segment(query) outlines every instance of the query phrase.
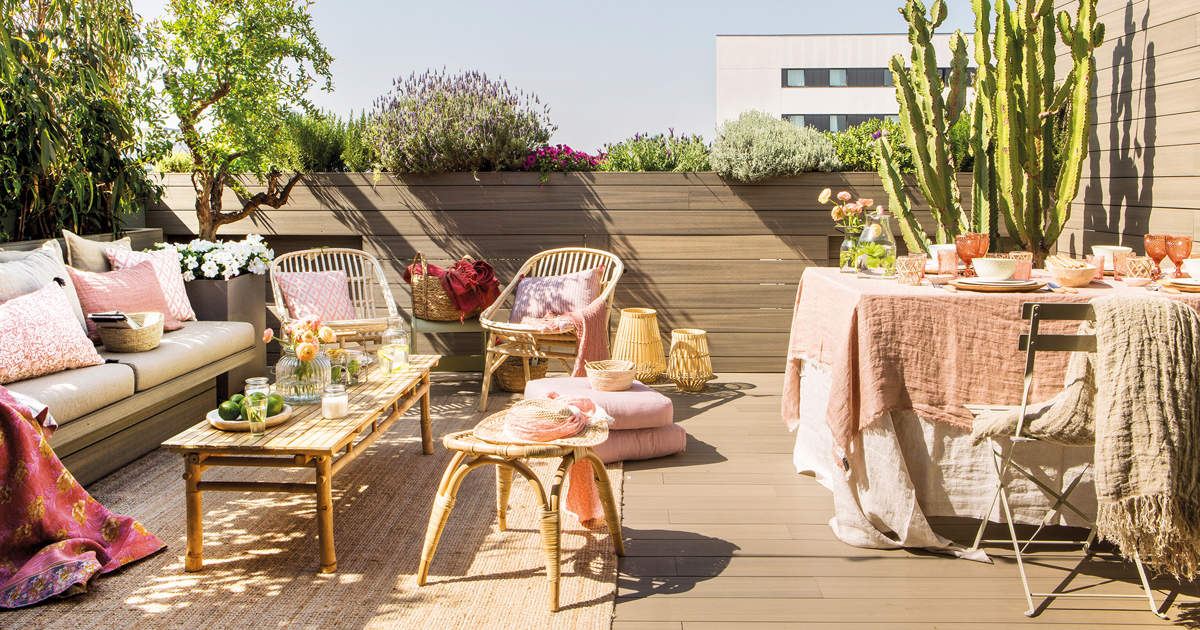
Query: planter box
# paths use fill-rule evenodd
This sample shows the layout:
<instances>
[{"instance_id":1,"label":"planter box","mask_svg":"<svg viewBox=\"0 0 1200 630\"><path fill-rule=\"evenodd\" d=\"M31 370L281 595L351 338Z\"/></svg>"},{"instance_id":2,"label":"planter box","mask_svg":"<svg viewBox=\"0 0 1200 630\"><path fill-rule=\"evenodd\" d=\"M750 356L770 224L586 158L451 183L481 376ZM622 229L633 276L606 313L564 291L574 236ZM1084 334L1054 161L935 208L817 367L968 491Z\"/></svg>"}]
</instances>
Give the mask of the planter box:
<instances>
[{"instance_id":1,"label":"planter box","mask_svg":"<svg viewBox=\"0 0 1200 630\"><path fill-rule=\"evenodd\" d=\"M256 359L249 365L232 371L228 374L227 383L218 383L218 395L224 397L233 392L241 391L245 378L265 376L267 363L266 346L260 341L266 322L265 277L261 275L245 274L229 280L219 279L196 279L186 283L187 294L198 320L211 321L241 321L251 323L255 329Z\"/></svg>"}]
</instances>

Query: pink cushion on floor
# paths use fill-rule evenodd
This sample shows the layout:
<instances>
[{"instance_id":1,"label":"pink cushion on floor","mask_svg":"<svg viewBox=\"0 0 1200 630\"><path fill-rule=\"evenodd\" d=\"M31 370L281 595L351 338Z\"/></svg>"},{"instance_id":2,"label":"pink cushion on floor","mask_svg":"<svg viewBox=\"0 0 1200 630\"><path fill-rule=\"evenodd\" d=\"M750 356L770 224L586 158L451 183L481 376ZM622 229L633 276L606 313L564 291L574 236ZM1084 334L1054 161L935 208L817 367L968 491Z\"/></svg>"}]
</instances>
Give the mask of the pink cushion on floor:
<instances>
[{"instance_id":1,"label":"pink cushion on floor","mask_svg":"<svg viewBox=\"0 0 1200 630\"><path fill-rule=\"evenodd\" d=\"M607 464L615 461L651 459L683 452L686 446L687 434L681 425L672 425L641 429L610 431L608 440L593 448L597 455Z\"/></svg>"},{"instance_id":2,"label":"pink cushion on floor","mask_svg":"<svg viewBox=\"0 0 1200 630\"><path fill-rule=\"evenodd\" d=\"M551 391L567 396L585 396L591 399L613 417L614 421L610 428L616 431L666 426L673 424L673 407L672 400L636 380L628 391L606 392L592 390L586 377L553 377L528 381L525 390L525 398L545 398Z\"/></svg>"}]
</instances>

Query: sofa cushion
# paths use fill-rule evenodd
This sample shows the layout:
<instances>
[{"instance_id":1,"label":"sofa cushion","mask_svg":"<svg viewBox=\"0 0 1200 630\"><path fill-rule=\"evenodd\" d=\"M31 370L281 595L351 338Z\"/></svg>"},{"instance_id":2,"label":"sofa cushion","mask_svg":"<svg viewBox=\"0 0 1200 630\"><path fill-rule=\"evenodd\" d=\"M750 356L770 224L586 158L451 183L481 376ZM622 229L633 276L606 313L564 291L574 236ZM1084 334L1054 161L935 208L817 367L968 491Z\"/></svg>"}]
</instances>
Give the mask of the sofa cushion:
<instances>
[{"instance_id":1,"label":"sofa cushion","mask_svg":"<svg viewBox=\"0 0 1200 630\"><path fill-rule=\"evenodd\" d=\"M182 325L171 313L158 281L153 263L147 261L124 269L101 273L83 271L70 267L66 268L75 285L81 306L86 314L116 311L127 313L158 312L163 314L164 330L171 331L179 329ZM99 331L94 322L88 320L88 335L99 343Z\"/></svg>"},{"instance_id":2,"label":"sofa cushion","mask_svg":"<svg viewBox=\"0 0 1200 630\"><path fill-rule=\"evenodd\" d=\"M605 442L594 447L594 451L606 464L618 461L642 460L663 457L683 452L686 448L687 434L681 425L673 425L642 429L610 431Z\"/></svg>"},{"instance_id":3,"label":"sofa cushion","mask_svg":"<svg viewBox=\"0 0 1200 630\"><path fill-rule=\"evenodd\" d=\"M153 265L161 288L172 316L181 321L197 319L188 298L182 273L179 252L173 249L166 249L149 252L139 252L118 248L112 248L105 251L113 270L120 270L148 261Z\"/></svg>"},{"instance_id":4,"label":"sofa cushion","mask_svg":"<svg viewBox=\"0 0 1200 630\"><path fill-rule=\"evenodd\" d=\"M110 363L54 373L5 385L9 390L34 398L49 408L51 414L60 426L133 395L135 382L133 370L127 366Z\"/></svg>"},{"instance_id":5,"label":"sofa cushion","mask_svg":"<svg viewBox=\"0 0 1200 630\"><path fill-rule=\"evenodd\" d=\"M0 384L8 383L69 369L96 365L103 362L74 317L67 295L58 284L52 282L41 289L0 303Z\"/></svg>"},{"instance_id":6,"label":"sofa cushion","mask_svg":"<svg viewBox=\"0 0 1200 630\"><path fill-rule=\"evenodd\" d=\"M556 315L562 315L581 310L598 297L600 293L600 282L604 267L555 276L527 277L520 280L515 291L514 302L509 322L520 323L527 317L538 318Z\"/></svg>"},{"instance_id":7,"label":"sofa cushion","mask_svg":"<svg viewBox=\"0 0 1200 630\"><path fill-rule=\"evenodd\" d=\"M94 241L78 235L63 228L62 233L66 247L66 261L68 265L77 269L93 272L110 272L111 266L105 252L109 248L131 249L131 239L126 237L113 241Z\"/></svg>"},{"instance_id":8,"label":"sofa cushion","mask_svg":"<svg viewBox=\"0 0 1200 630\"><path fill-rule=\"evenodd\" d=\"M0 303L37 290L57 279L61 279L74 315L82 328L86 331L86 324L72 280L65 268L62 251L57 241L49 240L41 248L31 251L0 251Z\"/></svg>"},{"instance_id":9,"label":"sofa cushion","mask_svg":"<svg viewBox=\"0 0 1200 630\"><path fill-rule=\"evenodd\" d=\"M626 430L664 426L673 424L673 405L670 398L635 380L628 390L614 392L592 390L586 377L551 377L529 381L526 385L524 394L526 398L545 398L551 391L567 397L583 396L589 398L613 417L612 430Z\"/></svg>"},{"instance_id":10,"label":"sofa cushion","mask_svg":"<svg viewBox=\"0 0 1200 630\"><path fill-rule=\"evenodd\" d=\"M102 351L102 356L119 362L132 368L136 378L136 391L140 392L205 366L254 345L254 327L245 322L205 321L184 322L182 329L164 334L160 345L152 350L140 353L117 353Z\"/></svg>"}]
</instances>

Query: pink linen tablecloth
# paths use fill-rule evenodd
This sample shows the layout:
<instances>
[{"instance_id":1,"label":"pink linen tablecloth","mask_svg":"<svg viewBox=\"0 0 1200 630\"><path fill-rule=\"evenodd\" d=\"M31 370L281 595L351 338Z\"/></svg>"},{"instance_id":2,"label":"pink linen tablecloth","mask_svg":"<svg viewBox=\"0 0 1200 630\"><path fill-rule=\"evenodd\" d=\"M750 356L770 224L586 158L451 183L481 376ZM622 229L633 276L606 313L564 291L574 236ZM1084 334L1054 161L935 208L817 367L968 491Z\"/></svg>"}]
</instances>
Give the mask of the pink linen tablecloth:
<instances>
[{"instance_id":1,"label":"pink linen tablecloth","mask_svg":"<svg viewBox=\"0 0 1200 630\"><path fill-rule=\"evenodd\" d=\"M891 280L861 279L833 268L808 268L802 276L793 316L785 377L782 416L791 429L798 421L801 362L813 361L830 367L833 382L826 417L838 454L844 460L860 431L890 411L912 409L928 419L970 429L972 417L965 404L1019 404L1024 360L1017 346L1018 335L1027 331L1029 323L1020 319L1020 305L1026 302L1082 302L1115 292L1183 299L1194 308L1200 306L1200 294L1168 294L1130 287L1110 279L1069 294L1047 292L1003 293L952 292L930 286L902 286ZM1044 400L1061 389L1067 353L1049 353L1039 356L1032 400ZM1062 323L1059 331L1047 326L1043 332L1070 332Z\"/></svg>"}]
</instances>

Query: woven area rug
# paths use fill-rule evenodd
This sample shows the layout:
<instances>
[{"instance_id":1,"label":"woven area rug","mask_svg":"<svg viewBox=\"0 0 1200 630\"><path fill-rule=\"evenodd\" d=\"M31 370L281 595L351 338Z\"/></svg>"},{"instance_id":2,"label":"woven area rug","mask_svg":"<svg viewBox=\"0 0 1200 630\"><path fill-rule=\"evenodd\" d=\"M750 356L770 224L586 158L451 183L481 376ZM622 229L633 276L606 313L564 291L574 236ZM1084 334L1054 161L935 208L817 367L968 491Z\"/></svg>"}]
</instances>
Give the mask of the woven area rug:
<instances>
[{"instance_id":1,"label":"woven area rug","mask_svg":"<svg viewBox=\"0 0 1200 630\"><path fill-rule=\"evenodd\" d=\"M197 573L183 572L185 514L181 457L158 450L87 488L113 511L133 516L168 544L167 550L94 582L88 593L26 609L0 613L0 626L15 628L160 628L164 627L243 628L473 628L610 628L613 611L617 563L606 528L588 530L564 512L562 546L561 611L548 612L549 589L537 526L537 499L519 477L514 483L506 532L496 532L493 466L472 471L463 484L424 587L417 587L415 578L432 498L450 455L437 441L434 455L422 456L416 416L412 411L334 478L335 538L339 571L320 575L314 499L307 495L240 493L204 493L205 569ZM434 436L474 426L478 391L466 381L434 383ZM215 468L205 471L205 479L267 479L279 471ZM621 471L616 464L608 471L620 505ZM547 486L554 469L546 462L534 467ZM312 480L297 469L293 480ZM497 411L503 402L498 399L489 406Z\"/></svg>"}]
</instances>

